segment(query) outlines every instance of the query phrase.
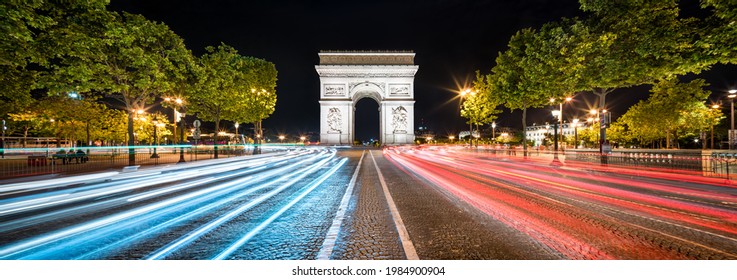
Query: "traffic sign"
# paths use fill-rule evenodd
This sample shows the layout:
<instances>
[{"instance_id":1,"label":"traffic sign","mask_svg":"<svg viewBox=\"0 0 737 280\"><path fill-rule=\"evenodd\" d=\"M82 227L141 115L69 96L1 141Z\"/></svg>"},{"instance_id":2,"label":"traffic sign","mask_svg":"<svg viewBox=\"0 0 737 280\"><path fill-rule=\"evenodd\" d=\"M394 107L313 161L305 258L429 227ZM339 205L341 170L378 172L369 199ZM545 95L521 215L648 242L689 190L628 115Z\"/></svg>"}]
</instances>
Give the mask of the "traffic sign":
<instances>
[{"instance_id":1,"label":"traffic sign","mask_svg":"<svg viewBox=\"0 0 737 280\"><path fill-rule=\"evenodd\" d=\"M201 132L199 128L198 127L196 128L195 129L193 133L193 139L199 140L201 137Z\"/></svg>"},{"instance_id":2,"label":"traffic sign","mask_svg":"<svg viewBox=\"0 0 737 280\"><path fill-rule=\"evenodd\" d=\"M201 124L199 120L195 120L193 123L193 125L195 128L199 128Z\"/></svg>"}]
</instances>

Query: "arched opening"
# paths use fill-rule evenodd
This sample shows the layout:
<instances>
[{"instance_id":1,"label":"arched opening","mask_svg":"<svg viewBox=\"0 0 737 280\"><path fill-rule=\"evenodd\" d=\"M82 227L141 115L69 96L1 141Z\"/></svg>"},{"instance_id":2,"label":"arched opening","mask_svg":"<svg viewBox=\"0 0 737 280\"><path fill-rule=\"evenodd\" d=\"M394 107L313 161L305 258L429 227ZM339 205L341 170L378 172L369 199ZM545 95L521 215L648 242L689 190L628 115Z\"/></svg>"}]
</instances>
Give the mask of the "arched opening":
<instances>
[{"instance_id":1,"label":"arched opening","mask_svg":"<svg viewBox=\"0 0 737 280\"><path fill-rule=\"evenodd\" d=\"M355 103L354 120L355 120L354 127L354 143L358 145L371 145L379 141L380 137L380 120L379 103L372 98L362 98Z\"/></svg>"}]
</instances>

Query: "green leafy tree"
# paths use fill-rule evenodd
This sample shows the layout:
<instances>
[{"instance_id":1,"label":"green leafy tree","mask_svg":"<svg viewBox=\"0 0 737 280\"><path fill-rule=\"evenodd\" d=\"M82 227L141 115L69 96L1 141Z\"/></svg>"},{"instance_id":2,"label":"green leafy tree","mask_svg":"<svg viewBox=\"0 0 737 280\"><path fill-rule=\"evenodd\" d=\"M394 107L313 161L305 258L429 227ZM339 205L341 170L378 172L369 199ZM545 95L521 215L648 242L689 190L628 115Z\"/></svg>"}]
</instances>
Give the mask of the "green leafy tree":
<instances>
[{"instance_id":1,"label":"green leafy tree","mask_svg":"<svg viewBox=\"0 0 737 280\"><path fill-rule=\"evenodd\" d=\"M261 59L249 57L242 57L242 62L239 71L241 73L236 91L238 96L237 107L233 107L227 111L228 119L236 122L253 124L255 133L261 136L256 139L257 141L263 139L262 120L265 119L274 112L277 98L275 90L277 77L277 72L273 63Z\"/></svg>"},{"instance_id":2,"label":"green leafy tree","mask_svg":"<svg viewBox=\"0 0 737 280\"><path fill-rule=\"evenodd\" d=\"M63 92L68 90L72 85L81 92L96 91L118 100L124 105L128 114L128 145L133 146L133 122L134 112L155 101L155 98L171 91L176 83L184 78L182 69L187 69L194 61L190 51L185 46L183 40L162 23L152 22L139 15L108 13L113 17L107 22L93 22L99 25L100 32L91 34L85 32L84 36L91 36L90 43L85 47L89 50L60 57L57 63L51 65L52 71L42 83L52 92ZM129 164L135 164L134 150L130 148ZM74 49L84 49L84 45Z\"/></svg>"},{"instance_id":3,"label":"green leafy tree","mask_svg":"<svg viewBox=\"0 0 737 280\"><path fill-rule=\"evenodd\" d=\"M494 114L502 113L497 108L502 102L498 94L497 94L492 91L492 86L487 81L487 76L482 76L478 70L476 73L476 80L474 81L473 92L476 93L465 97L460 113L462 117L467 118L470 125L476 125L476 130L479 130L479 126L491 123L498 117Z\"/></svg>"},{"instance_id":4,"label":"green leafy tree","mask_svg":"<svg viewBox=\"0 0 737 280\"><path fill-rule=\"evenodd\" d=\"M241 123L254 123L256 130L260 131L260 122L274 112L276 100L276 70L273 64L264 60L255 58L242 56L232 47L223 44L217 48L211 47L207 48L208 53L201 57L202 75L197 93L193 97L192 110L205 120L215 122L216 131L220 131L220 120L228 120ZM218 151L216 142L215 149L215 156L217 159Z\"/></svg>"},{"instance_id":5,"label":"green leafy tree","mask_svg":"<svg viewBox=\"0 0 737 280\"><path fill-rule=\"evenodd\" d=\"M619 127L626 127L629 134L634 138L639 140L641 144L665 142L664 148L671 148L676 139L681 135L691 134L705 130L715 124L713 120L719 116L711 116L713 111L704 104L711 92L703 89L707 85L704 80L699 79L686 83L680 83L675 79L669 79L658 82L653 88L651 96L646 100L642 100L630 108L617 122Z\"/></svg>"},{"instance_id":6,"label":"green leafy tree","mask_svg":"<svg viewBox=\"0 0 737 280\"><path fill-rule=\"evenodd\" d=\"M557 24L548 24L539 33L531 29L524 29L520 31L511 38L508 50L499 54L496 60L496 64L492 69L492 73L486 78L492 89L504 103L504 106L513 110L522 109L522 115L523 131L526 131L526 114L528 108L539 108L550 104L550 99L553 98L561 100L575 89L575 79L568 79L564 74L569 71L566 54L570 48L571 40L564 26ZM522 138L524 154L527 154L526 135L522 133Z\"/></svg>"},{"instance_id":7,"label":"green leafy tree","mask_svg":"<svg viewBox=\"0 0 737 280\"><path fill-rule=\"evenodd\" d=\"M91 42L83 39L85 32L80 26L85 25L92 27L100 24L88 24L90 19L97 18L102 14L106 14L105 7L109 1L86 1L80 0L74 1L32 0L24 1L10 0L0 2L0 70L0 115L5 119L8 113L22 114L32 102L30 90L34 88L37 77L51 64L51 59L66 54L72 54L71 45L84 46ZM28 65L35 65L31 69Z\"/></svg>"},{"instance_id":8,"label":"green leafy tree","mask_svg":"<svg viewBox=\"0 0 737 280\"><path fill-rule=\"evenodd\" d=\"M199 61L202 68L202 75L198 85L196 93L190 97L191 102L188 109L199 117L206 121L211 121L215 123L215 143L214 152L215 158L218 158L218 142L217 136L220 129L220 122L223 118L228 110L234 111L238 108L231 108L239 101L237 79L236 77L239 76L238 67L242 61L240 56L235 49L229 46L222 44L216 48L212 47L207 47L207 53L202 56Z\"/></svg>"}]
</instances>

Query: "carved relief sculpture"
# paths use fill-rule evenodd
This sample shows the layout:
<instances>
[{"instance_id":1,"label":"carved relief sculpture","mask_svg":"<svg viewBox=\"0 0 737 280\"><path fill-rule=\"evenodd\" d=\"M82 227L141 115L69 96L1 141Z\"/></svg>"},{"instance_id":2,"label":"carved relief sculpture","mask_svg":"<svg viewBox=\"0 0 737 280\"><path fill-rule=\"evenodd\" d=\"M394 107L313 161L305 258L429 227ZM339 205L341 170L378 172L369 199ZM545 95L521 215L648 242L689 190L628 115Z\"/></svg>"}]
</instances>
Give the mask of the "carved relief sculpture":
<instances>
[{"instance_id":1,"label":"carved relief sculpture","mask_svg":"<svg viewBox=\"0 0 737 280\"><path fill-rule=\"evenodd\" d=\"M407 121L407 111L403 106L399 106L399 107L392 109L392 115L393 117L392 124L394 128L393 133L406 133Z\"/></svg>"},{"instance_id":2,"label":"carved relief sculpture","mask_svg":"<svg viewBox=\"0 0 737 280\"><path fill-rule=\"evenodd\" d=\"M340 111L339 108L330 108L329 111L327 118L329 129L328 133L340 133L342 124Z\"/></svg>"}]
</instances>

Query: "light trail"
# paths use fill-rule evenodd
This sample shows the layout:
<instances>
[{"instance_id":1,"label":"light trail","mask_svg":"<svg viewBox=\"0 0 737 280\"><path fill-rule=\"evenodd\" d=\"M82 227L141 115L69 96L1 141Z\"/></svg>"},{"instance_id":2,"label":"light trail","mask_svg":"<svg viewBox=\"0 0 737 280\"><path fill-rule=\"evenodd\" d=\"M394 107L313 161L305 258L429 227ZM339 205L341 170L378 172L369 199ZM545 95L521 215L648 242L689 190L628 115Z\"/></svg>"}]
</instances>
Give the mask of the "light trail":
<instances>
[{"instance_id":1,"label":"light trail","mask_svg":"<svg viewBox=\"0 0 737 280\"><path fill-rule=\"evenodd\" d=\"M265 228L289 209L301 200L336 172L339 168L343 166L347 160L344 158L305 188L301 193L287 204L282 207L278 211L262 222L257 226L213 258L213 260L223 260L227 258L257 234L261 232Z\"/></svg>"},{"instance_id":2,"label":"light trail","mask_svg":"<svg viewBox=\"0 0 737 280\"><path fill-rule=\"evenodd\" d=\"M111 178L109 182L95 184L88 186L31 196L4 200L0 200L0 216L10 214L69 203L89 199L151 186L183 180L202 176L222 173L240 169L247 168L267 163L273 159L258 159L245 162L235 162L223 164L222 166L203 166L197 169L189 170L181 168L175 169L177 172L169 171L163 174L159 171L155 172L146 172L146 177L137 176L131 177L124 177L126 183L116 181L122 179ZM84 175L60 179L57 183L47 184L33 189L53 187L59 187L61 183L67 183L72 182L77 183L89 180L89 178L98 178ZM291 155L289 156L283 156L282 160L293 158L299 155ZM5 186L0 186L0 190L5 189ZM13 185L7 188L13 188Z\"/></svg>"},{"instance_id":3,"label":"light trail","mask_svg":"<svg viewBox=\"0 0 737 280\"><path fill-rule=\"evenodd\" d=\"M655 183L603 175L593 176L585 169L567 168L551 168L548 162L506 160L502 161L486 155L429 149L407 150L389 150L384 151L387 158L404 171L427 180L437 187L449 192L511 227L525 233L570 258L598 259L617 258L673 259L692 258L699 255L718 258L737 258L737 254L731 253L737 249L737 211L719 202L731 202L736 199L732 188L709 179L692 178L668 185L671 179L689 177L685 174L669 174L660 178L656 172L647 171L646 178L657 178ZM702 187L687 182L712 182L716 184ZM668 240L667 247L653 240ZM675 233L663 232L664 227Z\"/></svg>"},{"instance_id":4,"label":"light trail","mask_svg":"<svg viewBox=\"0 0 737 280\"><path fill-rule=\"evenodd\" d=\"M203 235L213 230L217 227L227 222L248 210L274 196L310 174L324 165L333 158L334 154L332 156L324 159L317 163L312 165L309 169L290 174L284 177L266 184L265 186L275 185L286 179L290 180L279 187L247 203L209 223L187 234L183 237L171 243L165 247L161 249L145 258L150 260L155 259L162 259L178 249L194 241Z\"/></svg>"},{"instance_id":5,"label":"light trail","mask_svg":"<svg viewBox=\"0 0 737 280\"><path fill-rule=\"evenodd\" d=\"M135 208L62 229L28 238L0 247L0 259L84 259L90 257L103 257L111 251L120 249L159 233L180 223L210 213L224 205L272 185L272 182L278 182L297 177L289 182L295 183L306 172L316 171L320 165L315 163L299 167L322 157L321 164L335 156L335 152L317 152L313 151L293 153L284 157L269 158L259 163L268 162L273 166L283 166L242 178L237 177L268 167L245 168L256 164L236 164L226 167L206 167L207 172L202 172L196 168L189 170L179 168L177 172L162 172L151 177L167 176L181 180L183 173L199 174L190 178L202 177L193 182L186 182L122 196L111 187L104 188L107 196L97 197L89 193L90 186L83 187L82 198L95 202L75 206L0 223L0 229L12 228L16 229L36 223L76 216L82 211L88 212L146 201L153 198L177 194L162 201L142 205ZM138 178L129 177L120 181L125 185L137 180L139 184L160 185L162 181L142 181ZM156 225L145 230L128 233L140 224L154 223ZM243 189L246 185L253 185L260 180L270 182L253 188ZM284 165L287 160L300 159L290 164ZM195 189L188 193L176 194L190 189ZM194 187L212 185L199 190ZM111 238L118 239L111 243L106 240ZM275 176L282 177L276 180L270 179ZM202 175L217 175L214 177L206 177ZM224 180L228 182L212 184ZM54 196L45 199L54 200ZM295 172L295 168L302 169Z\"/></svg>"}]
</instances>

